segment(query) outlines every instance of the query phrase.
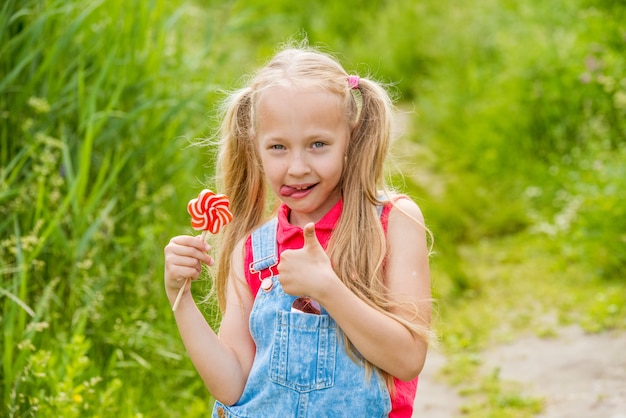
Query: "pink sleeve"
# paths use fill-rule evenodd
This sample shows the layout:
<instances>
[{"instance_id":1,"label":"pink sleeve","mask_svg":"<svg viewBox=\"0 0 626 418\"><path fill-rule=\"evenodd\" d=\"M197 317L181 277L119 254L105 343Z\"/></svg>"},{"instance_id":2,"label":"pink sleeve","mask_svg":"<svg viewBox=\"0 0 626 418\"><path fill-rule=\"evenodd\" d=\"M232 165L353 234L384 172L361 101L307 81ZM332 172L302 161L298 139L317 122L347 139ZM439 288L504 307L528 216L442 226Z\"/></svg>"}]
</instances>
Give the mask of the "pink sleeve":
<instances>
[{"instance_id":1,"label":"pink sleeve","mask_svg":"<svg viewBox=\"0 0 626 418\"><path fill-rule=\"evenodd\" d=\"M412 418L413 408L418 382L418 376L414 379L407 382L394 378L395 386L395 396L391 399L392 403L392 410L388 418Z\"/></svg>"},{"instance_id":2,"label":"pink sleeve","mask_svg":"<svg viewBox=\"0 0 626 418\"><path fill-rule=\"evenodd\" d=\"M388 228L388 221L390 212L393 207L393 203L395 203L397 200L404 199L409 199L409 197L405 195L397 195L392 198L393 202L387 202L383 207L383 209L381 215L381 223L383 227L384 232L386 235Z\"/></svg>"}]
</instances>

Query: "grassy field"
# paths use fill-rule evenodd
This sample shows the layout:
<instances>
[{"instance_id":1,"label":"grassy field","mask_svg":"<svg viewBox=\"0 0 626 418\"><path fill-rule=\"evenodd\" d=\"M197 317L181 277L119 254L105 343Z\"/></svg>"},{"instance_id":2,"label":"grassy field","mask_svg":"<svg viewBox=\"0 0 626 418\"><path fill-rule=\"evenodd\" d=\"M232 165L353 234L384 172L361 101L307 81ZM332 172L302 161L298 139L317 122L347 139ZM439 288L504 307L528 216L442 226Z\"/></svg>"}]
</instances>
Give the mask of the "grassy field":
<instances>
[{"instance_id":1,"label":"grassy field","mask_svg":"<svg viewBox=\"0 0 626 418\"><path fill-rule=\"evenodd\" d=\"M495 377L478 377L474 353L524 331L548 336L558 324L577 323L590 332L626 327L626 209L622 202L626 183L626 6L615 0L526 1L521 4L491 0L450 1L292 2L62 0L7 0L0 7L0 320L2 324L0 356L1 415L11 417L149 417L206 416L210 398L185 355L162 286L162 250L170 236L191 231L185 205L211 179L214 150L192 147L193 139L210 135L215 126L215 108L224 91L240 85L242 75L258 66L280 42L303 36L334 51L349 70L391 83L402 109L410 109L408 131L396 149L396 161L390 177L420 203L435 237L433 288L439 308L436 323L443 349L451 358L449 382L476 381L468 398L467 415L503 417L534 416L542 402L506 390ZM215 307L206 305L207 317L215 317Z\"/></svg>"}]
</instances>

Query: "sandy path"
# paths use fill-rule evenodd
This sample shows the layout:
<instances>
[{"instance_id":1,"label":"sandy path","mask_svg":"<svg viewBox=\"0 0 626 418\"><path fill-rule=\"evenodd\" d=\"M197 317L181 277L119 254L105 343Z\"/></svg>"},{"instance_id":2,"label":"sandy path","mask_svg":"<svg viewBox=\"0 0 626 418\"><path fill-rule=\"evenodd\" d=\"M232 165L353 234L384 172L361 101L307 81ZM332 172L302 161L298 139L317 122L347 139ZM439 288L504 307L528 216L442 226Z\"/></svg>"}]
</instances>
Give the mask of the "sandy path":
<instances>
[{"instance_id":1,"label":"sandy path","mask_svg":"<svg viewBox=\"0 0 626 418\"><path fill-rule=\"evenodd\" d=\"M524 389L522 394L545 399L545 410L536 417L547 418L626 418L626 333L585 334L579 327L573 326L560 329L555 338L524 337L508 344L495 347L482 354L486 374L499 367L502 381L513 381L521 383ZM430 353L421 379L413 417L439 418L460 416L459 407L463 402L454 389L437 382L436 372L445 362L445 358L437 353Z\"/></svg>"},{"instance_id":2,"label":"sandy path","mask_svg":"<svg viewBox=\"0 0 626 418\"><path fill-rule=\"evenodd\" d=\"M424 368L420 376L414 407L413 417L442 418L447 418L460 416L460 407L464 400L456 393L456 390L446 385L437 378L437 373L439 369L445 365L446 359L441 353L430 350Z\"/></svg>"}]
</instances>

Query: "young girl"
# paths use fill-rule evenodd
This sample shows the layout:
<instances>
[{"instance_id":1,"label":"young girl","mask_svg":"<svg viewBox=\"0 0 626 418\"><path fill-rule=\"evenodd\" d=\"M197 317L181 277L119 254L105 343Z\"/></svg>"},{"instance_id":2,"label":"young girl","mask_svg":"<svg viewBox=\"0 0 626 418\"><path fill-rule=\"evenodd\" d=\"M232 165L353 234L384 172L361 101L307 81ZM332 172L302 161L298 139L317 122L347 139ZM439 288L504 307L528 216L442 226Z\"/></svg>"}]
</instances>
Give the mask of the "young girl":
<instances>
[{"instance_id":1,"label":"young girl","mask_svg":"<svg viewBox=\"0 0 626 418\"><path fill-rule=\"evenodd\" d=\"M405 196L392 195L384 186L383 167L390 141L392 103L384 88L372 80L348 74L333 57L306 46L283 49L251 79L249 86L234 93L229 100L223 122L219 163L222 192L230 197L234 221L224 228L216 281L218 300L223 316L217 335L201 314L187 288L174 314L183 342L197 370L215 400L212 417L410 417L419 374L423 366L431 333L429 329L431 303L427 240L423 217L417 205ZM171 304L187 278L198 279L203 264L213 265L208 245L192 236L177 236L165 248L165 288ZM269 189L280 202L277 212L267 217L272 201L267 195Z\"/></svg>"}]
</instances>

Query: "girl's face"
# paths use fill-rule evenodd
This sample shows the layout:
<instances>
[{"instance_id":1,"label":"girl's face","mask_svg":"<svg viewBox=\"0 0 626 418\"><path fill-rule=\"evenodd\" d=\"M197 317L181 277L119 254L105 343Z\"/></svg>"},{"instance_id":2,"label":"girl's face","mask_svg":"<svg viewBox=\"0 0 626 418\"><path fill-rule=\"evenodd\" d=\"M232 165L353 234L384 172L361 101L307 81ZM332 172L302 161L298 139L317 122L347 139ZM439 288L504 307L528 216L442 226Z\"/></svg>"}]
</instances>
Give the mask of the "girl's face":
<instances>
[{"instance_id":1,"label":"girl's face","mask_svg":"<svg viewBox=\"0 0 626 418\"><path fill-rule=\"evenodd\" d=\"M291 209L290 222L295 225L302 226L309 222L318 222L341 198L339 185L344 165L344 158L350 134L346 113L339 96L322 90L312 89L299 89L283 86L274 86L263 92L259 100L257 109L256 140L266 178L273 192Z\"/></svg>"}]
</instances>

